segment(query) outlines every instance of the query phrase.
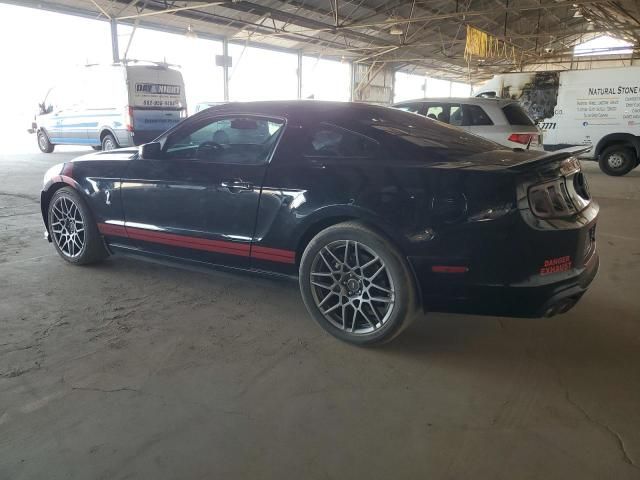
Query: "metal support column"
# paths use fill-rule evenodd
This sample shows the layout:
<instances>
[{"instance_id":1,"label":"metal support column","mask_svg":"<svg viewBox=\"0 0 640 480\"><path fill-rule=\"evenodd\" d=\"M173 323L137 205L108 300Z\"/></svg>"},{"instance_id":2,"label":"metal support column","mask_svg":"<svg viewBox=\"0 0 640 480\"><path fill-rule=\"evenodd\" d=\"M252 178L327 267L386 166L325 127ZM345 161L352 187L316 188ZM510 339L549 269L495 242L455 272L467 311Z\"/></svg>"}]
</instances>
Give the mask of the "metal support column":
<instances>
[{"instance_id":1,"label":"metal support column","mask_svg":"<svg viewBox=\"0 0 640 480\"><path fill-rule=\"evenodd\" d=\"M113 17L110 21L111 31L111 36L112 52L113 62L117 64L120 60L118 40L117 27L117 21Z\"/></svg>"},{"instance_id":2,"label":"metal support column","mask_svg":"<svg viewBox=\"0 0 640 480\"><path fill-rule=\"evenodd\" d=\"M297 97L298 99L302 99L302 72L303 56L301 51L298 51L298 55L297 58L298 62L297 71Z\"/></svg>"},{"instance_id":3,"label":"metal support column","mask_svg":"<svg viewBox=\"0 0 640 480\"><path fill-rule=\"evenodd\" d=\"M225 37L222 41L223 52L223 56L225 60L223 67L223 79L224 97L224 101L227 102L229 101L229 65L227 60L229 55L228 52L228 41Z\"/></svg>"},{"instance_id":4,"label":"metal support column","mask_svg":"<svg viewBox=\"0 0 640 480\"><path fill-rule=\"evenodd\" d=\"M355 62L351 61L350 64L350 101L352 102L356 100L355 92L356 88L356 70L357 66L356 66Z\"/></svg>"}]
</instances>

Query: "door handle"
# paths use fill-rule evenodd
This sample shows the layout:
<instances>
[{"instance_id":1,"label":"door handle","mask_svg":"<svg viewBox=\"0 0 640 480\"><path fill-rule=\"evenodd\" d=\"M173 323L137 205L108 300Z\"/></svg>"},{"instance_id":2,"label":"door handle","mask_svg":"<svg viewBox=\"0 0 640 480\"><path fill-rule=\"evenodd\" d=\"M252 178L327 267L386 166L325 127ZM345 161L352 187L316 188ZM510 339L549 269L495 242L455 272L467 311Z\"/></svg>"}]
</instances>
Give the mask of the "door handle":
<instances>
[{"instance_id":1,"label":"door handle","mask_svg":"<svg viewBox=\"0 0 640 480\"><path fill-rule=\"evenodd\" d=\"M235 193L240 191L244 191L253 190L253 184L239 180L233 180L229 181L223 181L219 184L224 188L227 188L230 192Z\"/></svg>"}]
</instances>

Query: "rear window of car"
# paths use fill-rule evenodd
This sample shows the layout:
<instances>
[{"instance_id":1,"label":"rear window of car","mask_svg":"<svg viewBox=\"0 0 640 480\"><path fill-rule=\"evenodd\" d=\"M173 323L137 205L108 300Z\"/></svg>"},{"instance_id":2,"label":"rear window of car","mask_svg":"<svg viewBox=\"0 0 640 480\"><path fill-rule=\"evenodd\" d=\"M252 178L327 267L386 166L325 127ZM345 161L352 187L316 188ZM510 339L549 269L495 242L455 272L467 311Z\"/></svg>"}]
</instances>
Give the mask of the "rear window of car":
<instances>
[{"instance_id":1,"label":"rear window of car","mask_svg":"<svg viewBox=\"0 0 640 480\"><path fill-rule=\"evenodd\" d=\"M511 103L502 108L507 120L511 125L526 126L532 126L536 124L533 121L527 114L523 108L517 103Z\"/></svg>"},{"instance_id":2,"label":"rear window of car","mask_svg":"<svg viewBox=\"0 0 640 480\"><path fill-rule=\"evenodd\" d=\"M457 128L447 125L444 121L436 122L420 116L393 109L381 109L360 120L361 124L372 131L366 134L378 140L389 154L395 159L406 159L415 160L420 159L436 161L459 158L462 162L466 155L501 149L500 145L477 136L469 134ZM442 104L437 107L442 111Z\"/></svg>"}]
</instances>

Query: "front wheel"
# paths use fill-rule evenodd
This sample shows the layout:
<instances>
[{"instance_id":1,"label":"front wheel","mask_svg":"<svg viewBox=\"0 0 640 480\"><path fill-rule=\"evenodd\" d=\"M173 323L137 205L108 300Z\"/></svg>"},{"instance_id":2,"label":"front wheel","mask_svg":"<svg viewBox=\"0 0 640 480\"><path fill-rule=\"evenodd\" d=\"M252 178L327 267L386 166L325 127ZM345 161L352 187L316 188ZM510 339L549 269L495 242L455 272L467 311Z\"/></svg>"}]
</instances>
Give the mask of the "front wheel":
<instances>
[{"instance_id":1,"label":"front wheel","mask_svg":"<svg viewBox=\"0 0 640 480\"><path fill-rule=\"evenodd\" d=\"M413 319L416 309L416 296L413 278L405 259L387 239L370 229L356 222L346 222L327 228L314 237L305 249L299 268L299 279L302 296L309 313L323 328L336 337L350 343L360 345L372 345L388 342L397 336Z\"/></svg>"},{"instance_id":2,"label":"front wheel","mask_svg":"<svg viewBox=\"0 0 640 480\"><path fill-rule=\"evenodd\" d=\"M615 176L623 176L630 172L637 164L636 155L632 149L623 145L614 145L605 149L600 155L599 164L601 170L608 175Z\"/></svg>"},{"instance_id":3,"label":"front wheel","mask_svg":"<svg viewBox=\"0 0 640 480\"><path fill-rule=\"evenodd\" d=\"M44 131L40 130L37 134L37 140L39 149L44 153L53 153L55 145L50 142L48 137Z\"/></svg>"},{"instance_id":4,"label":"front wheel","mask_svg":"<svg viewBox=\"0 0 640 480\"><path fill-rule=\"evenodd\" d=\"M108 253L103 243L95 222L87 205L77 192L69 187L63 187L54 193L48 208L48 219L49 231L56 250L64 260L74 264L88 264L97 262L107 257Z\"/></svg>"}]
</instances>

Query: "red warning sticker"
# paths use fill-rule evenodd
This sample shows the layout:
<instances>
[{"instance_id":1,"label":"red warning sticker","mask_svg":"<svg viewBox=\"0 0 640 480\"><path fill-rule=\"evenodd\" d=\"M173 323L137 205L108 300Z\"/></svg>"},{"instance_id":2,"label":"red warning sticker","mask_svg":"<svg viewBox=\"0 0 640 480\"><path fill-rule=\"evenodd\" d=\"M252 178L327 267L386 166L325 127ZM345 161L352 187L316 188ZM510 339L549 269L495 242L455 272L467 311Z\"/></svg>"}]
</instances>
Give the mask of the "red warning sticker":
<instances>
[{"instance_id":1,"label":"red warning sticker","mask_svg":"<svg viewBox=\"0 0 640 480\"><path fill-rule=\"evenodd\" d=\"M564 272L570 270L572 266L571 256L562 256L564 257L553 258L545 260L543 265L540 270L540 275L547 275L555 273Z\"/></svg>"}]
</instances>

